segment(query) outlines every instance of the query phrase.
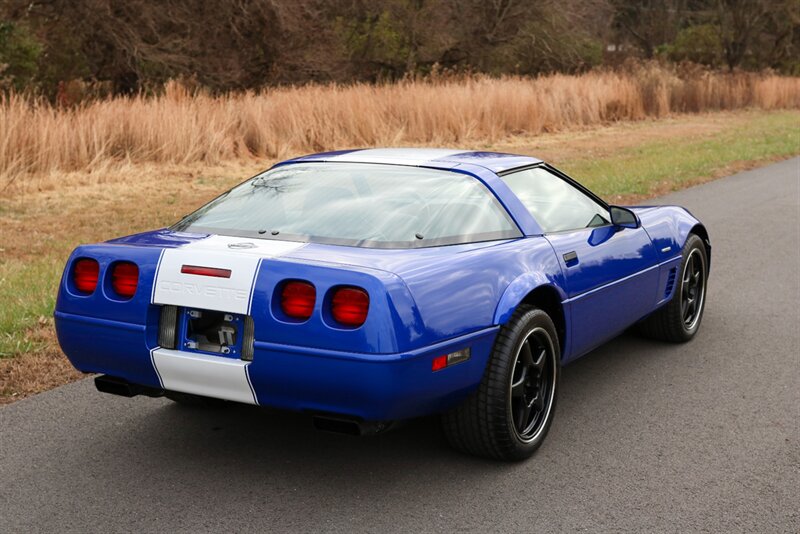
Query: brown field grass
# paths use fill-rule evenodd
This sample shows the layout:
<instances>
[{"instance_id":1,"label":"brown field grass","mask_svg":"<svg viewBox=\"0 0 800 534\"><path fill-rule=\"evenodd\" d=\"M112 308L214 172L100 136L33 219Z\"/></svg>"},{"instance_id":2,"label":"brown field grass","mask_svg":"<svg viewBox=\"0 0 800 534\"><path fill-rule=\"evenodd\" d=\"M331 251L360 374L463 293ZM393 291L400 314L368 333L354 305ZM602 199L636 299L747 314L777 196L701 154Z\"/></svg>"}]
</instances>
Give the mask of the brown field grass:
<instances>
[{"instance_id":1,"label":"brown field grass","mask_svg":"<svg viewBox=\"0 0 800 534\"><path fill-rule=\"evenodd\" d=\"M416 80L380 85L314 85L217 96L189 92L177 83L168 84L163 95L152 97L141 96L94 101L69 109L57 108L40 99L15 95L0 97L0 190L52 188L60 184L64 172L89 171L97 175L131 163L218 164L222 162L279 158L298 153L359 146L428 145L455 145L473 142L493 143L513 135L531 135L604 124L615 121L661 118L670 114L749 108L774 109L800 109L800 79L765 74L696 72L680 76L672 71L651 65L621 72L592 72L577 76L555 75L531 79L517 77Z\"/></svg>"}]
</instances>

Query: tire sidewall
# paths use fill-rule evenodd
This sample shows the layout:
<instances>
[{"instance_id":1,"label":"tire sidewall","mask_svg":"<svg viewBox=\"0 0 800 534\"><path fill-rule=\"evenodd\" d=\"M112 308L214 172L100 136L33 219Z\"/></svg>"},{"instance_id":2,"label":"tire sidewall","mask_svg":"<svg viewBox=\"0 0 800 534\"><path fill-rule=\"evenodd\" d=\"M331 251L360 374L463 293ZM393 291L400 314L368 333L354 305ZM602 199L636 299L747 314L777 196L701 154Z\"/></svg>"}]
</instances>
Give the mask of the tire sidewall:
<instances>
[{"instance_id":1,"label":"tire sidewall","mask_svg":"<svg viewBox=\"0 0 800 534\"><path fill-rule=\"evenodd\" d=\"M680 283L675 301L676 305L676 309L680 315L681 325L683 333L687 340L693 338L699 329L703 318L707 296L708 286L708 261L706 248L701 238L691 233L684 246L680 271ZM688 259L694 250L697 250L702 261L703 269L703 293L697 320L691 329L687 328L683 320L681 309L685 270Z\"/></svg>"},{"instance_id":2,"label":"tire sidewall","mask_svg":"<svg viewBox=\"0 0 800 534\"><path fill-rule=\"evenodd\" d=\"M520 459L528 458L543 442L548 432L553 419L557 401L561 369L560 362L561 358L560 346L555 326L549 316L543 311L539 309L529 309L512 325L514 342L509 351L507 347L498 347L503 353L501 358L504 364L504 375L505 395L503 400L505 408L505 422L506 430L513 443L513 457ZM552 349L553 367L552 398L546 418L534 439L527 441L521 439L514 425L510 389L516 358L522 344L530 333L539 328L543 329L548 336Z\"/></svg>"}]
</instances>

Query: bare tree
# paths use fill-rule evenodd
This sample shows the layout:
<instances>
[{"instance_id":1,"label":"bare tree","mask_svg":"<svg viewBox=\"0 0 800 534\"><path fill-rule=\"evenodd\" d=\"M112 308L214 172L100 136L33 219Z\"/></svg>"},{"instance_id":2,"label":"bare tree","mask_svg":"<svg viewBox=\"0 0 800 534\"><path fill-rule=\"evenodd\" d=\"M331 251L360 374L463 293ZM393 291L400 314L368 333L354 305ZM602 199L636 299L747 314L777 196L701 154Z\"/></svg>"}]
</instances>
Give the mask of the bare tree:
<instances>
[{"instance_id":1,"label":"bare tree","mask_svg":"<svg viewBox=\"0 0 800 534\"><path fill-rule=\"evenodd\" d=\"M623 33L631 38L642 51L644 57L649 58L653 57L658 46L673 41L684 19L686 10L686 0L644 0L633 2L626 0L613 0L613 5L615 12L614 23Z\"/></svg>"},{"instance_id":2,"label":"bare tree","mask_svg":"<svg viewBox=\"0 0 800 534\"><path fill-rule=\"evenodd\" d=\"M716 6L717 10L717 19L723 48L724 58L730 71L741 64L753 41L767 22L768 3L762 0L717 0Z\"/></svg>"}]
</instances>

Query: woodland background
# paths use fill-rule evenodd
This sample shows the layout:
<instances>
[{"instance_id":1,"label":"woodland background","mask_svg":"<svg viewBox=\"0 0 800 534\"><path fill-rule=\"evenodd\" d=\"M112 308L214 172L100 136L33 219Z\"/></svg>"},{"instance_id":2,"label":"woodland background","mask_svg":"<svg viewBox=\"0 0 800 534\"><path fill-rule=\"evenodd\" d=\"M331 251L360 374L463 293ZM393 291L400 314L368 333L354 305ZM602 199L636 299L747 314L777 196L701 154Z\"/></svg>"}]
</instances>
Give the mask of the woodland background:
<instances>
[{"instance_id":1,"label":"woodland background","mask_svg":"<svg viewBox=\"0 0 800 534\"><path fill-rule=\"evenodd\" d=\"M216 92L311 82L379 82L444 72L529 75L583 72L596 67L619 65L633 58L675 63L690 62L719 70L768 70L787 75L800 75L800 2L793 0L219 0L210 2L199 0L0 0L0 89L33 92L68 104L90 95L157 93L170 78Z\"/></svg>"}]
</instances>

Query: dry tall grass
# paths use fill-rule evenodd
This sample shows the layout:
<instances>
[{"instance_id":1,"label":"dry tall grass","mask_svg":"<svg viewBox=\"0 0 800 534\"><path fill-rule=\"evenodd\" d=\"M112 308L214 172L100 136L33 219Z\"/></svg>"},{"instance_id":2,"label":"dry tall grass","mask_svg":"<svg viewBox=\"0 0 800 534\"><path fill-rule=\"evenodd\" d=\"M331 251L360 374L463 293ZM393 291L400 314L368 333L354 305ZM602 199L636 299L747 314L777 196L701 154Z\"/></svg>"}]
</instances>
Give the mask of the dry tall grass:
<instances>
[{"instance_id":1,"label":"dry tall grass","mask_svg":"<svg viewBox=\"0 0 800 534\"><path fill-rule=\"evenodd\" d=\"M59 109L41 100L13 95L0 97L0 190L13 182L23 186L28 176L79 170L98 170L130 162L211 163L254 157L278 158L290 154L348 147L409 144L445 145L495 141L510 134L533 134L611 121L656 118L675 112L695 112L756 107L765 109L800 108L800 79L770 75L697 73L685 77L655 66L625 72L593 72L576 76L558 75L529 79L515 77L405 82L385 85L313 86L271 89L261 92L213 96L189 93L178 84L168 84L163 96L120 98L91 102L72 109Z\"/></svg>"}]
</instances>

